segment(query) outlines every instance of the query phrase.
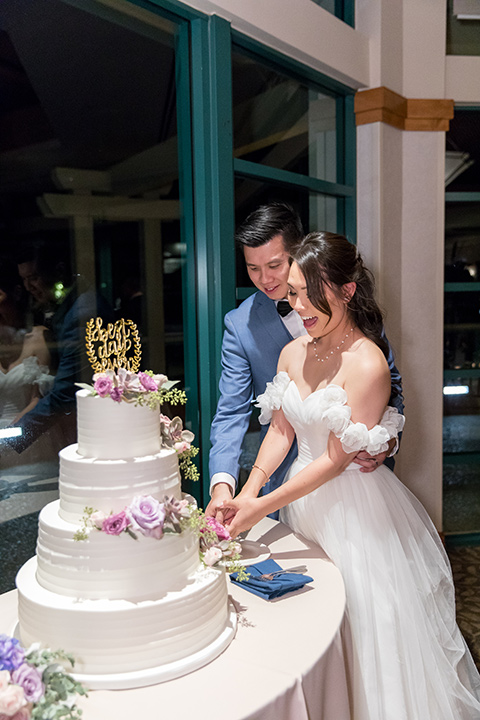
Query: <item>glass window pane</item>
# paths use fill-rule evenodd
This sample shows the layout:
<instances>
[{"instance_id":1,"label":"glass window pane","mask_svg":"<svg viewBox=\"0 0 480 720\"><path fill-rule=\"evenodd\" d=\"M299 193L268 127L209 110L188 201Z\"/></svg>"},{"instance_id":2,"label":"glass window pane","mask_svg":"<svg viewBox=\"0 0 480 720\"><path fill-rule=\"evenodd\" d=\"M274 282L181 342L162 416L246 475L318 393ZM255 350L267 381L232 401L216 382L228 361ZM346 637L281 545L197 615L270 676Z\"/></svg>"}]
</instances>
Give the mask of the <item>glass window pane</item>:
<instances>
[{"instance_id":1,"label":"glass window pane","mask_svg":"<svg viewBox=\"0 0 480 720\"><path fill-rule=\"evenodd\" d=\"M235 157L333 182L337 181L336 103L335 99L293 79L250 57L234 52L232 56L234 145Z\"/></svg>"},{"instance_id":2,"label":"glass window pane","mask_svg":"<svg viewBox=\"0 0 480 720\"><path fill-rule=\"evenodd\" d=\"M302 188L276 186L246 178L236 178L235 187L235 222L236 226L240 225L248 215L262 205L272 202L285 202L295 208L301 217L305 232L317 230L326 230L332 232L338 232L338 218L339 206L343 206L343 200L336 198L316 193L312 193ZM241 255L237 254L237 287L251 287L251 282L246 271L245 264Z\"/></svg>"},{"instance_id":3,"label":"glass window pane","mask_svg":"<svg viewBox=\"0 0 480 720\"><path fill-rule=\"evenodd\" d=\"M480 54L480 50L478 38L480 20L476 19L471 20L467 19L460 19L456 16L460 10L466 6L465 0L458 8L454 0L447 0L447 55L453 55L472 56Z\"/></svg>"},{"instance_id":4,"label":"glass window pane","mask_svg":"<svg viewBox=\"0 0 480 720\"><path fill-rule=\"evenodd\" d=\"M13 557L7 568L2 553L2 591L12 588L15 571L31 553L38 527L32 515L57 496L58 449L76 441L75 381L91 381L93 373L85 353L85 323L98 314L108 323L125 317L137 322L142 340L142 368L164 373L183 382L182 270L184 251L180 222L175 74L175 26L155 15L151 24L136 18L134 25L119 15L110 21L58 0L36 0L25 13L16 1L6 0L0 4L0 55L10 71L0 76L0 220L4 242L0 248L0 359L4 381L0 396L0 431L13 437L0 439L0 517L13 524L5 537L15 537L28 526L32 543L22 534L26 557Z\"/></svg>"}]
</instances>

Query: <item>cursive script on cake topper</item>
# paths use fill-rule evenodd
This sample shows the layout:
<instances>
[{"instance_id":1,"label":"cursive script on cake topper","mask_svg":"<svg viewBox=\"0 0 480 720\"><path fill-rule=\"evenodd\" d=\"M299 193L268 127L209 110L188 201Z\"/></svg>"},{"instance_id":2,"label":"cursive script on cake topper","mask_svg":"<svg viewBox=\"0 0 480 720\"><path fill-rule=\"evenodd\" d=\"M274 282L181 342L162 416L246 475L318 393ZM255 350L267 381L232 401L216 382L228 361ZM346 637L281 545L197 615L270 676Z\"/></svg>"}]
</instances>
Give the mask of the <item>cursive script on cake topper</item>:
<instances>
[{"instance_id":1,"label":"cursive script on cake topper","mask_svg":"<svg viewBox=\"0 0 480 720\"><path fill-rule=\"evenodd\" d=\"M136 373L140 367L141 353L141 342L136 324L131 320L122 318L103 327L102 317L89 319L86 324L86 352L92 367L95 373L101 373L107 370L116 370L120 368Z\"/></svg>"}]
</instances>

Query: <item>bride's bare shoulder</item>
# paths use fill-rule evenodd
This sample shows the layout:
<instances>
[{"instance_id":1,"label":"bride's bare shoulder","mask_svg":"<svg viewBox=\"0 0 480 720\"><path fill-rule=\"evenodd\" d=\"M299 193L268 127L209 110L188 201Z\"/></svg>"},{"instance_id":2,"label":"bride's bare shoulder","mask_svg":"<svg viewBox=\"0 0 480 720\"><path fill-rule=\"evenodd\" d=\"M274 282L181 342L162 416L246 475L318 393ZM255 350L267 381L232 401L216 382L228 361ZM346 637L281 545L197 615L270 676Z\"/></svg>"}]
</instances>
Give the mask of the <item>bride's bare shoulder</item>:
<instances>
[{"instance_id":1,"label":"bride's bare shoulder","mask_svg":"<svg viewBox=\"0 0 480 720\"><path fill-rule=\"evenodd\" d=\"M288 372L289 365L293 362L298 362L299 359L304 356L306 349L306 344L309 336L302 336L293 340L286 345L281 352L278 365L278 371L282 370Z\"/></svg>"},{"instance_id":2,"label":"bride's bare shoulder","mask_svg":"<svg viewBox=\"0 0 480 720\"><path fill-rule=\"evenodd\" d=\"M382 351L374 342L363 335L361 335L353 344L350 349L349 356L349 364L354 371L365 378L370 377L378 379L389 376L390 373L387 361Z\"/></svg>"}]
</instances>

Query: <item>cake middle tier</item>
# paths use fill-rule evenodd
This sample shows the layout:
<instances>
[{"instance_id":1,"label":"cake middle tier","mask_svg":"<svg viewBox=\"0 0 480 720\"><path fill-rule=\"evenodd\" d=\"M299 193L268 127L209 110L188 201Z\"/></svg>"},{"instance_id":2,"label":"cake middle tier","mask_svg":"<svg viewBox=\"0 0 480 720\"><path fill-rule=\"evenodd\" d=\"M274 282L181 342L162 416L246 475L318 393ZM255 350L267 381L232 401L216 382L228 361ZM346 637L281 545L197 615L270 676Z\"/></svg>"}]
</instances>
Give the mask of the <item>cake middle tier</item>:
<instances>
[{"instance_id":1,"label":"cake middle tier","mask_svg":"<svg viewBox=\"0 0 480 720\"><path fill-rule=\"evenodd\" d=\"M74 540L74 534L79 527L65 521L59 516L59 501L54 501L43 508L39 516L39 532L37 546L37 580L41 586L60 595L84 599L120 599L138 601L159 598L168 591L183 589L188 582L189 576L199 568L198 540L194 533L186 530L180 534L166 534L160 539L138 535L136 540L124 532L117 536L112 536L94 528L90 530L87 540Z\"/></svg>"},{"instance_id":2,"label":"cake middle tier","mask_svg":"<svg viewBox=\"0 0 480 720\"><path fill-rule=\"evenodd\" d=\"M72 523L79 523L86 506L107 514L121 512L137 495L150 495L161 501L166 495L181 499L180 478L176 450L164 448L157 454L143 457L112 460L102 460L90 457L84 457L78 454L78 446L74 443L59 452L60 464L59 486L60 502L59 514L63 519Z\"/></svg>"}]
</instances>

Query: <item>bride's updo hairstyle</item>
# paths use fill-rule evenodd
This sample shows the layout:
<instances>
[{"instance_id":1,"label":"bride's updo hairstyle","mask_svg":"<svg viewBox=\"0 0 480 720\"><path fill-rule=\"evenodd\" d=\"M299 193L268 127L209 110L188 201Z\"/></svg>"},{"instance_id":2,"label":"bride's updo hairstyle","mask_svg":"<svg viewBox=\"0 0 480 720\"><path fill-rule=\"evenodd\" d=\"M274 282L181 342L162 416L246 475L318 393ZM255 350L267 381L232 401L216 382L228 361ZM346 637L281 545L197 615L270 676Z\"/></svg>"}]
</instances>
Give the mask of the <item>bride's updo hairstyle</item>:
<instances>
[{"instance_id":1,"label":"bride's updo hairstyle","mask_svg":"<svg viewBox=\"0 0 480 720\"><path fill-rule=\"evenodd\" d=\"M332 312L325 294L326 285L343 301L342 285L352 282L356 282L356 291L345 306L354 323L365 335L379 346L388 359L389 348L383 337L383 315L374 297L375 285L373 275L364 264L362 259L355 246L343 236L328 232L314 232L307 235L291 252L291 258L298 266L305 278L308 296L312 304L331 319Z\"/></svg>"}]
</instances>

